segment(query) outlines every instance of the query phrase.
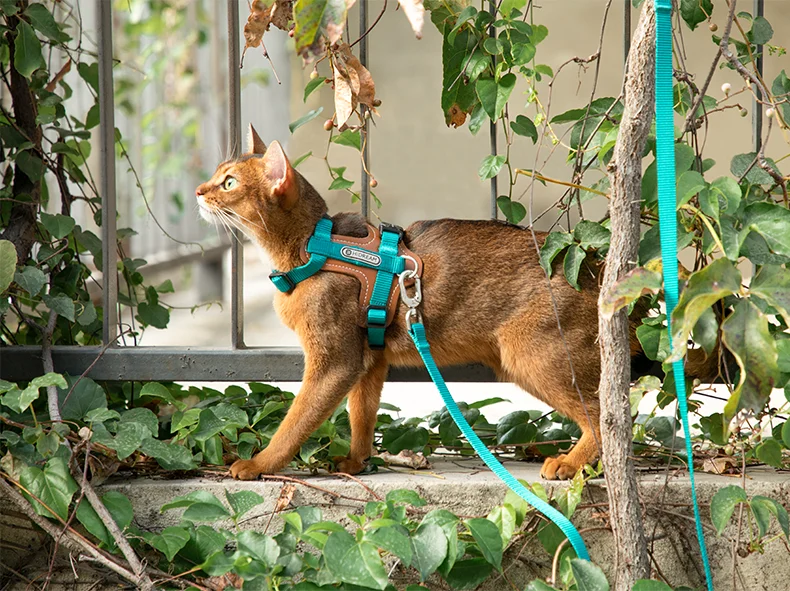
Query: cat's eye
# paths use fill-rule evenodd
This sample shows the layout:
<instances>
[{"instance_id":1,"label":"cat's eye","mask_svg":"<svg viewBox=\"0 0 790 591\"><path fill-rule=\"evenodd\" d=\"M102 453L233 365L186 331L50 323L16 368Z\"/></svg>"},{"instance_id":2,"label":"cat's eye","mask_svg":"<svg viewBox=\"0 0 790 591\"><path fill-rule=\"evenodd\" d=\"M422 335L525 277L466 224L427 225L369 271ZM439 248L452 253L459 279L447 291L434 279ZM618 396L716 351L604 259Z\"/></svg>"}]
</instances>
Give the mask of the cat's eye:
<instances>
[{"instance_id":1,"label":"cat's eye","mask_svg":"<svg viewBox=\"0 0 790 591\"><path fill-rule=\"evenodd\" d=\"M222 186L223 190L228 191L234 189L238 184L238 180L231 176L226 177L221 186Z\"/></svg>"}]
</instances>

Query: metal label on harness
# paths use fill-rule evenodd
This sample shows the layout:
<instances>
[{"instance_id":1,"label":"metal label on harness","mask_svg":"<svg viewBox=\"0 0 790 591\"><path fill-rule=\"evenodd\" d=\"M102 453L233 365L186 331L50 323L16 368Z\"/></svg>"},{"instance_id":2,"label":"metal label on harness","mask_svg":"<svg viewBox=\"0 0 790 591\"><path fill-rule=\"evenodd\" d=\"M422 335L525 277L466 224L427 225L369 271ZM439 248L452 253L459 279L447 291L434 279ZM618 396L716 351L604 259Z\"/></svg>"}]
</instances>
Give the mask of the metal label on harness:
<instances>
[{"instance_id":1,"label":"metal label on harness","mask_svg":"<svg viewBox=\"0 0 790 591\"><path fill-rule=\"evenodd\" d=\"M340 254L345 258L358 261L377 268L381 263L382 259L379 255L366 251L356 249L346 246L340 249Z\"/></svg>"}]
</instances>

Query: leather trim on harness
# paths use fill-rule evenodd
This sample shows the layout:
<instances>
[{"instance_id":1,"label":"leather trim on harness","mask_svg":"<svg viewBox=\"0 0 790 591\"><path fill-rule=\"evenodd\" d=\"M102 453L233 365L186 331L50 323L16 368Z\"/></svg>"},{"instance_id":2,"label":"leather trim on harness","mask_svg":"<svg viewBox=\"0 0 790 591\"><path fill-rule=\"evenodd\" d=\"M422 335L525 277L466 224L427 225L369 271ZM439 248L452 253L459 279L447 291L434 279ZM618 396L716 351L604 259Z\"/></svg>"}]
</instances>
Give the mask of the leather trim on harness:
<instances>
[{"instance_id":1,"label":"leather trim on harness","mask_svg":"<svg viewBox=\"0 0 790 591\"><path fill-rule=\"evenodd\" d=\"M321 268L322 271L333 271L354 277L360 282L359 311L357 322L360 327L368 327L368 310L370 301L379 270L373 268L361 266L340 259L328 258ZM380 247L381 239L381 231L367 223L368 233L365 237L354 237L332 234L331 238L332 242L358 248L371 253L377 253ZM393 275L387 300L385 326L389 326L392 322L396 312L399 299L399 288L397 275ZM401 239L398 243L398 255L405 257L405 269L416 270L418 276L422 276L423 265L421 258L407 248ZM307 251L307 242L300 249L301 260L306 263L310 260L310 255ZM407 279L404 283L408 286L413 285L414 279Z\"/></svg>"}]
</instances>

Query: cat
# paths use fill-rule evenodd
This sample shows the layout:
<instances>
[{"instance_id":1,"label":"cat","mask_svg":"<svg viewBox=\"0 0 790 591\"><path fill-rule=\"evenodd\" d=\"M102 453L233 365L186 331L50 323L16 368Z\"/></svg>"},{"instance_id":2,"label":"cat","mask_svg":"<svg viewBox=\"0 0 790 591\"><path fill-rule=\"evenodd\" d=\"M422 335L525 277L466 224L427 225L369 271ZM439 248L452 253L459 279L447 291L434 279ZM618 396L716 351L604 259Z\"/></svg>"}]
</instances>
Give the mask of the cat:
<instances>
[{"instance_id":1,"label":"cat","mask_svg":"<svg viewBox=\"0 0 790 591\"><path fill-rule=\"evenodd\" d=\"M404 231L404 243L423 260L423 302L421 310L430 344L438 365L481 363L491 368L500 380L513 382L578 424L582 435L568 453L546 459L540 474L547 479L567 479L598 457L600 440L598 386L600 371L597 300L599 270L592 259L586 260L579 275L580 292L573 289L559 270L550 278L551 293L529 229L497 221L439 220L415 222ZM385 350L370 349L365 330L358 325L360 283L352 277L332 272L319 272L288 293L276 293L273 305L284 324L296 332L305 351L305 368L301 390L268 447L249 460L238 460L229 467L232 477L247 480L284 469L307 439L346 397L352 435L349 455L336 461L336 470L350 474L360 473L371 453L381 391L390 366L422 366L422 362L407 330L403 302L387 332ZM299 251L327 210L326 202L304 177L292 167L280 144L274 140L268 148L250 125L247 154L220 164L211 179L197 188L196 195L202 217L215 222L219 217L239 226L269 254L276 269L287 271L302 264ZM360 214L342 213L332 216L335 234L363 237L368 233L365 221ZM634 360L643 355L631 326L631 353ZM557 324L559 318L568 348L564 346ZM540 244L546 235L537 233ZM575 375L574 385L569 358Z\"/></svg>"}]
</instances>

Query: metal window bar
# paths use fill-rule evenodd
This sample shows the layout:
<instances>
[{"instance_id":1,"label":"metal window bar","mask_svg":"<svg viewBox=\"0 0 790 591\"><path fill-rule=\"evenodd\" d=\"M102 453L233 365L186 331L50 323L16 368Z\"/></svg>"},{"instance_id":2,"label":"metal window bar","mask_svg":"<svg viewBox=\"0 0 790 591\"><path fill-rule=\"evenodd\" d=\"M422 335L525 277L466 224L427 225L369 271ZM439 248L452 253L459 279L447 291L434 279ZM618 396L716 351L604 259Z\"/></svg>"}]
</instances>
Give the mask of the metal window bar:
<instances>
[{"instance_id":1,"label":"metal window bar","mask_svg":"<svg viewBox=\"0 0 790 591\"><path fill-rule=\"evenodd\" d=\"M236 239L232 243L232 349L221 349L182 347L110 347L103 351L101 347L55 346L52 351L55 371L78 375L87 371L87 375L99 381L301 381L304 368L303 353L296 347L243 347L242 248ZM100 187L103 211L102 228L104 289L102 296L104 311L103 344L113 344L118 335L117 298L116 206L112 56L112 2L96 0L98 30L100 110L99 138L100 152ZM228 24L229 139L232 156L238 155L241 145L239 47L239 0L227 0ZM12 381L28 380L42 374L41 348L28 346L2 347L1 378ZM479 365L449 367L444 371L447 381L484 382L496 381L493 371ZM387 380L401 382L427 381L429 377L422 368L392 368ZM369 214L369 181L366 170L369 154L363 155L361 205L363 214ZM624 0L623 49L626 58L630 41L630 0ZM756 101L752 122L756 150L762 128L762 109ZM360 0L360 36L367 30L367 0ZM496 180L491 181L491 218L496 217ZM366 38L359 43L362 64L368 62L368 47ZM496 128L492 126L490 132L492 154L496 153ZM763 0L755 0L755 17L763 14ZM757 67L762 73L762 60Z\"/></svg>"},{"instance_id":2,"label":"metal window bar","mask_svg":"<svg viewBox=\"0 0 790 591\"><path fill-rule=\"evenodd\" d=\"M113 344L118 337L117 296L118 288L116 239L117 235L116 216L115 144L114 97L112 65L112 3L102 0L96 0L96 12L97 16L100 117L99 141L100 149L100 185L102 209L102 273L104 286L102 294L103 316L103 331L102 338L105 345Z\"/></svg>"}]
</instances>

